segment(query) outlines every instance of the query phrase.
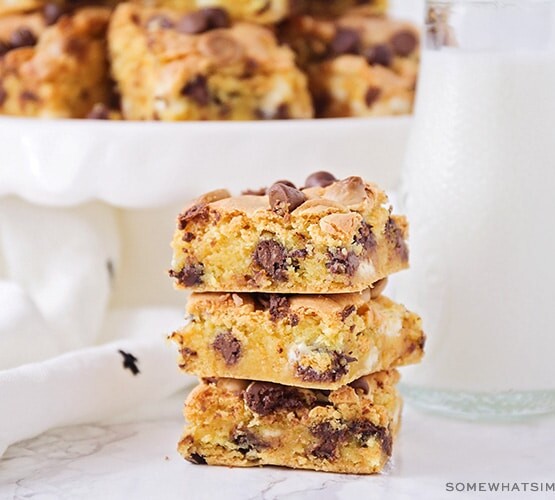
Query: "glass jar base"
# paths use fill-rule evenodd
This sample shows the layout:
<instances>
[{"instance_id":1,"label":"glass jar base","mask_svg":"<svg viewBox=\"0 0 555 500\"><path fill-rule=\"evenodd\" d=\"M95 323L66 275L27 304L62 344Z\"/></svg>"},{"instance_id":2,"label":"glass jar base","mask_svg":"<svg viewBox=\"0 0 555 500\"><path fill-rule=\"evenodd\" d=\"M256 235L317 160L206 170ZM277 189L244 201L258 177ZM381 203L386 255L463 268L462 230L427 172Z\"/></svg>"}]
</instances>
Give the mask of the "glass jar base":
<instances>
[{"instance_id":1,"label":"glass jar base","mask_svg":"<svg viewBox=\"0 0 555 500\"><path fill-rule=\"evenodd\" d=\"M467 392L453 391L424 388L401 382L400 389L406 401L418 408L436 413L463 419L478 420L513 420L525 417L555 412L555 390L531 391L479 392Z\"/></svg>"}]
</instances>

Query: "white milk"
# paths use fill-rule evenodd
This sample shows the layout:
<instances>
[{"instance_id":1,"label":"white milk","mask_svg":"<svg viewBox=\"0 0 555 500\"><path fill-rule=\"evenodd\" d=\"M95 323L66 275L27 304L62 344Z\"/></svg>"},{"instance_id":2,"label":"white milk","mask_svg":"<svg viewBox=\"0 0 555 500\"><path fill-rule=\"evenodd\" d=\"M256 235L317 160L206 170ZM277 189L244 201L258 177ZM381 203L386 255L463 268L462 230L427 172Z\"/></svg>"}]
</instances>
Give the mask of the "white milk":
<instances>
[{"instance_id":1,"label":"white milk","mask_svg":"<svg viewBox=\"0 0 555 500\"><path fill-rule=\"evenodd\" d=\"M536 52L461 52L445 50L425 53L419 90L416 119L407 157L407 165L402 193L410 225L411 270L398 276L397 298L422 315L428 338L426 362L407 371L404 382L429 388L468 391L555 390L555 54Z\"/></svg>"}]
</instances>

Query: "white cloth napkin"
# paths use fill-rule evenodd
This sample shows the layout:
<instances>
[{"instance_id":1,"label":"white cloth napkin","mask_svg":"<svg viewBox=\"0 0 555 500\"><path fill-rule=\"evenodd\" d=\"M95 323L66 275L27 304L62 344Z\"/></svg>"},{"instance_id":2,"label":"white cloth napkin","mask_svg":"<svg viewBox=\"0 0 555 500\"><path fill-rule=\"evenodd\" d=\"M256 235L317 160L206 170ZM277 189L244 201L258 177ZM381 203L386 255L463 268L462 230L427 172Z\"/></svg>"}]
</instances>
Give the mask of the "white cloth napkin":
<instances>
[{"instance_id":1,"label":"white cloth napkin","mask_svg":"<svg viewBox=\"0 0 555 500\"><path fill-rule=\"evenodd\" d=\"M110 328L129 334L131 338L126 338L99 346L73 351L43 362L28 364L0 372L0 456L11 443L35 436L51 428L95 421L113 416L149 401L154 402L170 395L191 381L191 377L179 373L175 360L176 356L175 349L169 345L160 332L169 331L178 325L181 317L180 311L172 309L117 311L109 316ZM138 373L134 374L130 366L124 366L125 358L119 351L134 357ZM138 319L142 319L142 329L136 330ZM181 408L176 408L177 415Z\"/></svg>"},{"instance_id":2,"label":"white cloth napkin","mask_svg":"<svg viewBox=\"0 0 555 500\"><path fill-rule=\"evenodd\" d=\"M192 378L180 374L177 368L175 349L164 337L183 322L183 311L179 308L155 308L113 309L109 307L113 281L118 278L120 245L117 211L99 203L70 209L37 207L16 199L0 199L0 457L10 444L36 435L50 428L105 419L164 398L191 382Z\"/></svg>"},{"instance_id":3,"label":"white cloth napkin","mask_svg":"<svg viewBox=\"0 0 555 500\"><path fill-rule=\"evenodd\" d=\"M118 268L120 244L115 210L100 204L89 204L78 208L66 209L38 207L13 198L0 200L0 348L0 369L48 358L54 354L94 344L104 319L111 293L111 281ZM9 349L10 344L19 345L19 349Z\"/></svg>"}]
</instances>

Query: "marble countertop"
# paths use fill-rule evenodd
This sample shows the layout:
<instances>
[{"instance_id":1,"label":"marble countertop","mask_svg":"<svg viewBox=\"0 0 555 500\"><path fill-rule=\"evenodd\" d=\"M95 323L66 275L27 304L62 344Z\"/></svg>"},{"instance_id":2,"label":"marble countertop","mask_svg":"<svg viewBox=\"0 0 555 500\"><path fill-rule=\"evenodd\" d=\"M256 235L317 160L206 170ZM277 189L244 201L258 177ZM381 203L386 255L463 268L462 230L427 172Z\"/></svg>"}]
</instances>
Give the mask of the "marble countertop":
<instances>
[{"instance_id":1,"label":"marble countertop","mask_svg":"<svg viewBox=\"0 0 555 500\"><path fill-rule=\"evenodd\" d=\"M183 424L180 414L182 393L151 410L134 422L129 417L109 422L52 430L38 437L12 446L0 462L0 499L163 499L207 500L218 499L301 499L306 500L374 498L400 499L487 498L555 498L555 491L525 492L523 483L555 483L555 416L536 418L517 423L480 423L446 419L406 407L401 435L396 445L392 462L384 474L375 476L354 476L289 470L276 468L237 469L191 465L181 459L174 449ZM520 492L467 492L447 491L448 483L469 483L494 482L517 483Z\"/></svg>"}]
</instances>

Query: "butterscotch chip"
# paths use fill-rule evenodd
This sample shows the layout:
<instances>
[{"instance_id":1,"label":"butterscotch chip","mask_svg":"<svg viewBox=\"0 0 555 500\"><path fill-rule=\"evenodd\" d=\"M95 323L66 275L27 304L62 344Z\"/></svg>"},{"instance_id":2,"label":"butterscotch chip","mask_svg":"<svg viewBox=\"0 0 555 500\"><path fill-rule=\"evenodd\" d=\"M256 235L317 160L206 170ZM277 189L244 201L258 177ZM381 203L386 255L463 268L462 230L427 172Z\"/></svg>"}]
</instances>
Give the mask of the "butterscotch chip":
<instances>
[{"instance_id":1,"label":"butterscotch chip","mask_svg":"<svg viewBox=\"0 0 555 500\"><path fill-rule=\"evenodd\" d=\"M134 4L119 4L112 17L108 37L113 75L121 97L123 115L126 119L175 121L182 120L235 120L309 118L313 116L312 102L309 94L305 75L296 67L292 51L285 46L279 45L272 31L262 26L239 22L231 24L225 10L214 8L207 8L185 14L180 10L146 7ZM153 23L152 18L165 21Z\"/></svg>"},{"instance_id":2,"label":"butterscotch chip","mask_svg":"<svg viewBox=\"0 0 555 500\"><path fill-rule=\"evenodd\" d=\"M66 118L83 118L90 114L99 114L93 108L99 105L108 105L110 94L105 36L109 15L109 9L96 7L78 9L72 13L64 13L58 5L48 4L43 12L35 12L27 14L12 14L0 17L0 80L3 97L0 101L0 113L9 115Z\"/></svg>"},{"instance_id":3,"label":"butterscotch chip","mask_svg":"<svg viewBox=\"0 0 555 500\"><path fill-rule=\"evenodd\" d=\"M329 176L323 181L311 181L312 187L299 190L283 183L277 183L265 194L253 194L224 198L217 201L195 200L178 218L178 225L172 244L174 251L171 274L179 287L191 288L197 291L213 291L291 293L330 293L362 291L387 275L408 267L408 251L404 239L407 229L403 217L391 216L385 194L375 186L355 176L329 183Z\"/></svg>"},{"instance_id":4,"label":"butterscotch chip","mask_svg":"<svg viewBox=\"0 0 555 500\"><path fill-rule=\"evenodd\" d=\"M190 394L185 407L185 415L188 422L178 448L183 457L195 464L227 465L244 467L270 465L335 472L366 474L380 472L391 456L392 447L400 422L401 399L395 387L399 377L395 369L371 375L358 380L353 387L345 386L330 392L313 389L305 389L261 382L251 382L243 392L229 391L218 383L202 383Z\"/></svg>"}]
</instances>

